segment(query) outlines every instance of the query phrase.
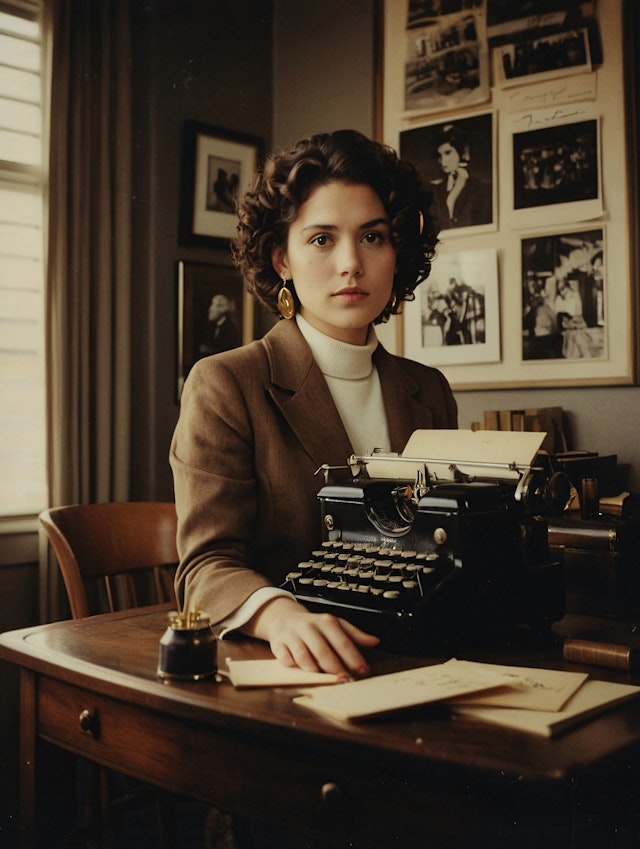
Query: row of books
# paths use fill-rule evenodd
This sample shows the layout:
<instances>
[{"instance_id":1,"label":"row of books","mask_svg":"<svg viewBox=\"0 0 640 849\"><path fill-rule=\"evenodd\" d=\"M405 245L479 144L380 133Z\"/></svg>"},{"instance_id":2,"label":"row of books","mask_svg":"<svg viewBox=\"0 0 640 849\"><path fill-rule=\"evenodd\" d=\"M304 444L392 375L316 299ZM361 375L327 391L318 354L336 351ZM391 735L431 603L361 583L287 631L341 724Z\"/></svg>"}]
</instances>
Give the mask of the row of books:
<instances>
[{"instance_id":1,"label":"row of books","mask_svg":"<svg viewBox=\"0 0 640 849\"><path fill-rule=\"evenodd\" d=\"M567 451L567 441L563 424L563 408L559 406L551 407L508 410L484 410L482 422L474 422L470 425L472 430L490 430L536 432L545 432L546 436L541 446L544 451L555 454Z\"/></svg>"}]
</instances>

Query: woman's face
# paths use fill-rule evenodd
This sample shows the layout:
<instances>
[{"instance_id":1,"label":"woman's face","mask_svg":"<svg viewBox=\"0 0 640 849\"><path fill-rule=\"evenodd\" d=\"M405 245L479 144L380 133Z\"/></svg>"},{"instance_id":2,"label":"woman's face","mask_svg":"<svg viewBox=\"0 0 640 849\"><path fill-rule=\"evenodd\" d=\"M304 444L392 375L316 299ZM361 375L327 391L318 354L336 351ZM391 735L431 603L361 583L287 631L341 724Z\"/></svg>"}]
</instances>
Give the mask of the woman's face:
<instances>
[{"instance_id":1,"label":"woman's face","mask_svg":"<svg viewBox=\"0 0 640 849\"><path fill-rule=\"evenodd\" d=\"M448 175L454 171L460 166L461 158L457 150L450 143L446 142L438 147L437 150L438 161L443 172Z\"/></svg>"},{"instance_id":2,"label":"woman's face","mask_svg":"<svg viewBox=\"0 0 640 849\"><path fill-rule=\"evenodd\" d=\"M309 323L328 336L352 344L365 344L371 322L381 313L391 297L396 258L396 253L389 239L389 222L382 201L369 185L334 182L316 188L302 205L289 229L286 252L277 247L272 254L273 265L279 275L293 280L300 305L300 313Z\"/></svg>"}]
</instances>

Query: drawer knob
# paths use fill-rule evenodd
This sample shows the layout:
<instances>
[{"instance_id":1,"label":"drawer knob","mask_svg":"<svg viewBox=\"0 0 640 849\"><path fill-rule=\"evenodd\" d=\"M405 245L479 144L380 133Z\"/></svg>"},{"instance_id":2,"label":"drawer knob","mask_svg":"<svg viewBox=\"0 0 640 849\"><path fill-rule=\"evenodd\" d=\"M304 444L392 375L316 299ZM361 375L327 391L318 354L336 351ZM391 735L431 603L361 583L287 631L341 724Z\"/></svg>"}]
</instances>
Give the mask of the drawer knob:
<instances>
[{"instance_id":1,"label":"drawer knob","mask_svg":"<svg viewBox=\"0 0 640 849\"><path fill-rule=\"evenodd\" d=\"M81 730L88 735L95 737L99 737L100 729L99 717L96 710L84 709L79 716L79 722Z\"/></svg>"},{"instance_id":2,"label":"drawer knob","mask_svg":"<svg viewBox=\"0 0 640 849\"><path fill-rule=\"evenodd\" d=\"M328 809L336 811L341 809L344 804L344 799L343 794L339 786L333 782L326 782L321 789L321 794L323 802Z\"/></svg>"}]
</instances>

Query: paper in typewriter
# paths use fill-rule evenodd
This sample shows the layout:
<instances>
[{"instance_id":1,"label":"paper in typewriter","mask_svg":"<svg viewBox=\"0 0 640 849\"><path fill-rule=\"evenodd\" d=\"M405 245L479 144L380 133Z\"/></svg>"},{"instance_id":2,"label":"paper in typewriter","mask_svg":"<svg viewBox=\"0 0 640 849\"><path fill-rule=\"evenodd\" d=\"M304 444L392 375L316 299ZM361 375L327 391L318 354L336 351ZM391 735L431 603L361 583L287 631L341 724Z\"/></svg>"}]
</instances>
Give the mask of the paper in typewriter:
<instances>
[{"instance_id":1,"label":"paper in typewriter","mask_svg":"<svg viewBox=\"0 0 640 849\"><path fill-rule=\"evenodd\" d=\"M530 468L546 434L539 432L526 432L451 430L415 430L398 459L391 455L372 455L367 458L367 471L370 477L390 479L413 476L413 468L410 459L417 459L416 467L426 464L431 475L439 479L452 480L454 475L453 466L467 475L474 476L517 480L522 472Z\"/></svg>"}]
</instances>

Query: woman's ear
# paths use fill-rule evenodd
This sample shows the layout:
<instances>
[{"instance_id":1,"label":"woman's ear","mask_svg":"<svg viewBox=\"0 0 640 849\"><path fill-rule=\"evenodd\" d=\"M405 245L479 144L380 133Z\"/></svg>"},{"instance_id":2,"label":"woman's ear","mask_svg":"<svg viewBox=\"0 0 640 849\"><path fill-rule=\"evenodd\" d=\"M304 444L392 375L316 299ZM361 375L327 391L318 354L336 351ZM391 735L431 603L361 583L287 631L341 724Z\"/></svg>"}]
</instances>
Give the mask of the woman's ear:
<instances>
[{"instance_id":1,"label":"woman's ear","mask_svg":"<svg viewBox=\"0 0 640 849\"><path fill-rule=\"evenodd\" d=\"M288 266L286 254L283 248L277 246L272 249L271 258L272 266L280 278L288 278Z\"/></svg>"}]
</instances>

